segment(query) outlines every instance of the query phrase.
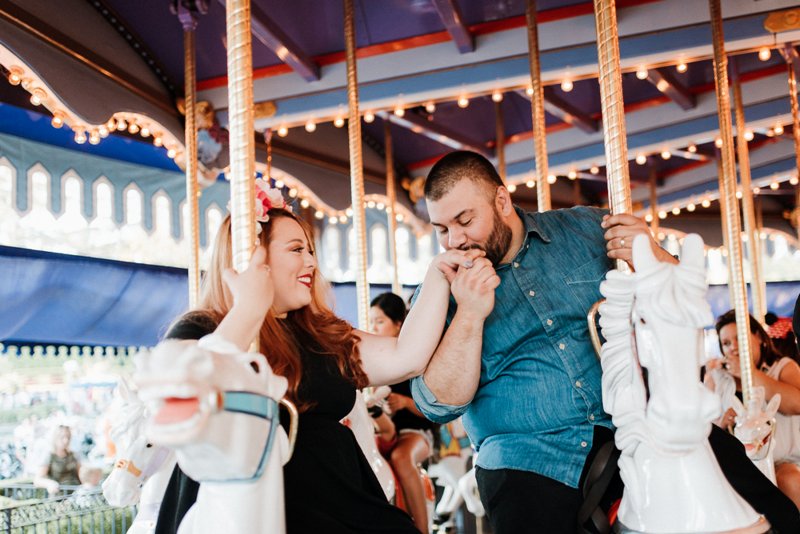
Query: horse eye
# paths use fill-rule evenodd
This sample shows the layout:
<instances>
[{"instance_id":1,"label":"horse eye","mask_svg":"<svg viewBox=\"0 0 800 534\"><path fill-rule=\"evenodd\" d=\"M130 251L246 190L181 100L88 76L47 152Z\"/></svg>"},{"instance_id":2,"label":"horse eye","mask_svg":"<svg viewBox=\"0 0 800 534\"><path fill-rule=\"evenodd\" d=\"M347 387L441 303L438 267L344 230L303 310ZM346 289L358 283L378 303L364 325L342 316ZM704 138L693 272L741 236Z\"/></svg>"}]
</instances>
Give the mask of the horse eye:
<instances>
[{"instance_id":1,"label":"horse eye","mask_svg":"<svg viewBox=\"0 0 800 534\"><path fill-rule=\"evenodd\" d=\"M639 320L641 324L645 325L647 324L645 319L644 318L640 318Z\"/></svg>"},{"instance_id":2,"label":"horse eye","mask_svg":"<svg viewBox=\"0 0 800 534\"><path fill-rule=\"evenodd\" d=\"M153 445L151 443L147 443L146 446L147 448L151 448Z\"/></svg>"}]
</instances>

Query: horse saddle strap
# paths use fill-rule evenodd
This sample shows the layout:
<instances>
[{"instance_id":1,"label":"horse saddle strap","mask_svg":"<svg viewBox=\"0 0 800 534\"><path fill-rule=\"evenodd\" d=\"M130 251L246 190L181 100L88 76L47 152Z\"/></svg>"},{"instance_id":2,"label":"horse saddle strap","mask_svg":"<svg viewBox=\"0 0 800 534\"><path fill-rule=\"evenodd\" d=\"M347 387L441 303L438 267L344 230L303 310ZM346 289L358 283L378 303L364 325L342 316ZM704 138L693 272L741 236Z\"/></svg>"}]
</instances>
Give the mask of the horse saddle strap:
<instances>
[{"instance_id":1,"label":"horse saddle strap","mask_svg":"<svg viewBox=\"0 0 800 534\"><path fill-rule=\"evenodd\" d=\"M598 507L608 487L618 468L617 461L621 452L616 448L613 439L602 445L593 459L583 486L583 494L584 500L578 512L578 529L579 533L591 532L585 529L586 522L591 519L591 523L599 534L607 534L611 529L606 514Z\"/></svg>"}]
</instances>

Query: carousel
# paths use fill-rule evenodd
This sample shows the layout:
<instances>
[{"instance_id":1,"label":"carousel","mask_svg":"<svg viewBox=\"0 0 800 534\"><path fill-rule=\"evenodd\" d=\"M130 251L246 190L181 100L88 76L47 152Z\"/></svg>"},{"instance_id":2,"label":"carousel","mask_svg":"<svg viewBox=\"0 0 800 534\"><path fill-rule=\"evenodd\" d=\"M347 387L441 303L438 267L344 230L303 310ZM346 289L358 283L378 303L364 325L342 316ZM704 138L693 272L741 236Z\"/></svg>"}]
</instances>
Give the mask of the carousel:
<instances>
[{"instance_id":1,"label":"carousel","mask_svg":"<svg viewBox=\"0 0 800 534\"><path fill-rule=\"evenodd\" d=\"M666 270L639 246L633 251L637 277L621 261L602 286L604 301L587 310L602 367L605 410L614 420L625 492L605 525L617 532L769 532L770 525L729 487L698 439L718 415L720 399L696 392L698 367L706 360L713 317L733 308L737 323L791 315L800 287L800 132L797 79L800 68L800 10L792 0L517 0L297 1L235 0L70 0L63 2L0 0L0 167L0 368L5 369L0 391L16 409L14 392L32 384L70 399L113 376L137 377L137 386L120 385L106 433L116 437L105 484L83 498L25 493L25 499L0 507L0 530L38 528L151 532L174 465L204 483L180 532L284 532L282 467L293 456L298 412L285 397L288 382L264 364L254 374L248 354L213 336L185 351L159 343L172 321L197 304L221 223L230 214L233 267L246 272L257 240L255 199L262 187L277 191L310 230L320 272L331 284L332 309L354 326L368 331L370 298L389 290L408 299L441 249L427 212L423 189L427 174L442 156L457 149L477 152L493 162L516 206L534 212L589 205L641 217L664 250L681 257L681 268ZM470 444L461 427L447 424L435 463L429 464L429 532L491 532L475 487ZM218 397L207 422L189 438L158 429L146 404L184 387ZM347 420L389 500L403 499L393 474L378 452L366 406L383 404L380 391L363 390ZM743 426L775 413L753 383L747 329L739 330ZM683 500L661 476L677 470L692 471ZM252 445L230 451L218 437L219 429L234 429ZM658 313L669 290L677 302L674 315ZM757 432L736 434L745 444L770 441ZM285 431L276 421L281 411L293 415ZM24 484L10 484L5 496L22 495ZM202 382L192 369L214 369ZM66 367L74 373L70 379L55 378ZM692 418L669 418L678 408ZM109 401L98 388L96 406ZM684 363L664 366L663 357Z\"/></svg>"}]
</instances>

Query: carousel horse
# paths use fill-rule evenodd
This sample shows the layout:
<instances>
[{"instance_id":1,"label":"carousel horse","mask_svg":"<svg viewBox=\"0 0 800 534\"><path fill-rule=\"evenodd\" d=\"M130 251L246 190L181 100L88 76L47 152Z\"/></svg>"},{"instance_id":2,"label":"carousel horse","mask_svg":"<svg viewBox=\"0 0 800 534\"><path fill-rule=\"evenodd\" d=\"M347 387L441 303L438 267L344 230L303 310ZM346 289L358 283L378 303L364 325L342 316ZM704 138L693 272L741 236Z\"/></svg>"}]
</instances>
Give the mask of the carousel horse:
<instances>
[{"instance_id":1,"label":"carousel horse","mask_svg":"<svg viewBox=\"0 0 800 534\"><path fill-rule=\"evenodd\" d=\"M279 534L285 532L285 520L282 467L290 458L297 427L297 412L291 404L281 400L287 389L287 379L273 374L264 356L253 353L242 353L235 345L212 333L198 341L165 340L143 357L141 366L136 375L140 398L153 409L146 432L155 444L174 450L181 470L200 484L196 501L184 517L179 528L179 534L238 532ZM279 402L287 406L292 417L288 439L279 422Z\"/></svg>"},{"instance_id":2,"label":"carousel horse","mask_svg":"<svg viewBox=\"0 0 800 534\"><path fill-rule=\"evenodd\" d=\"M102 485L103 493L108 503L117 507L137 505L137 514L127 534L150 534L154 532L158 513L162 499L176 462L174 452L164 447L156 446L146 438L144 428L147 415L145 406L123 378L120 382L116 392L119 404L114 412L114 421L110 432L117 451L113 469Z\"/></svg>"},{"instance_id":3,"label":"carousel horse","mask_svg":"<svg viewBox=\"0 0 800 534\"><path fill-rule=\"evenodd\" d=\"M761 533L769 530L770 524L752 509L730 486L716 461L707 439L714 419L720 415L720 400L699 382L699 371L703 351L702 328L713 320L705 297L706 289L703 244L699 236L690 235L685 238L680 266L659 262L652 252L647 236L639 235L633 242L634 275L611 270L599 289L606 300L600 307L600 325L606 341L601 351L603 405L616 427L615 442L621 453L619 460L620 474L625 487L618 514L619 526L623 532L669 533L714 532Z\"/></svg>"},{"instance_id":4,"label":"carousel horse","mask_svg":"<svg viewBox=\"0 0 800 534\"><path fill-rule=\"evenodd\" d=\"M396 483L390 467L378 450L375 437L375 428L373 420L369 414L368 408L384 400L392 390L387 386L382 386L365 395L360 391L356 391L356 399L352 411L342 420L343 424L351 429L363 453L376 476L387 498L391 503L396 495Z\"/></svg>"}]
</instances>

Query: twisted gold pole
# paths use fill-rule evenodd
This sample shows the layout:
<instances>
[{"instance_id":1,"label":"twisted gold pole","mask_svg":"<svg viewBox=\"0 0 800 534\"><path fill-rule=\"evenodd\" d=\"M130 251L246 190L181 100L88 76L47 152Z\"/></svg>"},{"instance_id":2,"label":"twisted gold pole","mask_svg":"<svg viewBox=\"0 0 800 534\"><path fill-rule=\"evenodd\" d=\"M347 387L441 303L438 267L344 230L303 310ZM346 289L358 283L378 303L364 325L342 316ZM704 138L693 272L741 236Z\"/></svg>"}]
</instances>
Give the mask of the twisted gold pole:
<instances>
[{"instance_id":1,"label":"twisted gold pole","mask_svg":"<svg viewBox=\"0 0 800 534\"><path fill-rule=\"evenodd\" d=\"M253 130L252 57L250 0L226 0L227 54L229 111L229 130L231 209L233 267L240 272L246 269L256 240L255 225L254 197L255 150Z\"/></svg>"},{"instance_id":2,"label":"twisted gold pole","mask_svg":"<svg viewBox=\"0 0 800 534\"><path fill-rule=\"evenodd\" d=\"M793 135L795 150L797 176L800 178L800 113L798 110L798 88L797 83L796 70L792 60L791 55L787 54L788 78L791 108L793 124ZM800 184L795 186L795 194L796 200L795 207L796 219L795 219L798 241L800 241ZM794 45L785 45L789 47Z\"/></svg>"},{"instance_id":3,"label":"twisted gold pole","mask_svg":"<svg viewBox=\"0 0 800 534\"><path fill-rule=\"evenodd\" d=\"M753 314L758 321L763 323L766 312L766 290L761 273L761 257L758 239L759 235L759 230L755 216L749 157L749 150L745 134L746 127L742 97L741 86L736 65L732 64L733 73L732 82L736 128L736 145L739 167L740 184L742 193L742 208L745 233L748 237L747 244L747 251L751 267L750 292L752 299Z\"/></svg>"},{"instance_id":4,"label":"twisted gold pole","mask_svg":"<svg viewBox=\"0 0 800 534\"><path fill-rule=\"evenodd\" d=\"M384 137L386 168L387 194L389 205L389 210L387 210L389 247L390 257L393 271L392 282L392 290L395 294L400 295L402 290L399 280L399 269L397 257L396 242L396 231L397 227L395 215L396 197L393 150L390 120L384 120Z\"/></svg>"},{"instance_id":5,"label":"twisted gold pole","mask_svg":"<svg viewBox=\"0 0 800 534\"><path fill-rule=\"evenodd\" d=\"M720 0L709 0L709 4L713 43L715 81L722 146L721 150L722 172L719 177L721 210L723 210L727 237L729 281L737 325L737 336L741 366L741 377L743 400L746 405L752 393L752 364L750 342L747 296L743 272L743 262L741 240L741 229L738 205L736 197L736 180L730 100L728 89L727 58L725 53Z\"/></svg>"},{"instance_id":6,"label":"twisted gold pole","mask_svg":"<svg viewBox=\"0 0 800 534\"><path fill-rule=\"evenodd\" d=\"M658 207L657 182L657 173L655 165L651 163L649 173L649 185L650 207L651 220L650 225L650 229L653 236L657 236L659 228Z\"/></svg>"},{"instance_id":7,"label":"twisted gold pole","mask_svg":"<svg viewBox=\"0 0 800 534\"><path fill-rule=\"evenodd\" d=\"M185 104L185 130L186 164L185 170L187 207L189 215L189 225L187 231L187 243L189 250L188 283L190 309L196 308L199 299L200 283L199 252L199 191L197 175L198 169L198 155L196 117L196 75L195 32L196 23L192 17L189 21L183 21Z\"/></svg>"},{"instance_id":8,"label":"twisted gold pole","mask_svg":"<svg viewBox=\"0 0 800 534\"><path fill-rule=\"evenodd\" d=\"M368 326L369 291L367 275L367 259L362 152L357 76L356 53L353 0L344 0L344 27L347 73L347 85L349 120L348 124L351 179L351 193L353 216L353 224L356 242L356 257L357 261L356 282L359 327L366 330ZM391 217L395 217L394 207L392 207Z\"/></svg>"},{"instance_id":9,"label":"twisted gold pole","mask_svg":"<svg viewBox=\"0 0 800 534\"><path fill-rule=\"evenodd\" d=\"M506 173L505 144L505 135L504 120L502 112L501 102L495 102L496 143L495 146L497 157L497 170L503 182L506 183Z\"/></svg>"},{"instance_id":10,"label":"twisted gold pole","mask_svg":"<svg viewBox=\"0 0 800 534\"><path fill-rule=\"evenodd\" d=\"M549 173L547 152L543 84L541 78L540 56L538 40L538 32L536 0L528 0L526 7L527 30L529 50L528 54L530 67L532 93L531 97L532 127L535 152L537 196L537 208L540 213L551 209L550 187L547 179Z\"/></svg>"},{"instance_id":11,"label":"twisted gold pole","mask_svg":"<svg viewBox=\"0 0 800 534\"><path fill-rule=\"evenodd\" d=\"M266 147L266 174L263 178L267 179L271 178L272 160L272 144L273 132L271 128L266 128L264 135Z\"/></svg>"},{"instance_id":12,"label":"twisted gold pole","mask_svg":"<svg viewBox=\"0 0 800 534\"><path fill-rule=\"evenodd\" d=\"M613 214L631 213L632 209L626 139L626 132L622 90L616 9L614 0L594 0L594 5L598 46L599 81L601 99L609 200L609 206ZM626 262L617 260L617 269L628 270Z\"/></svg>"}]
</instances>

